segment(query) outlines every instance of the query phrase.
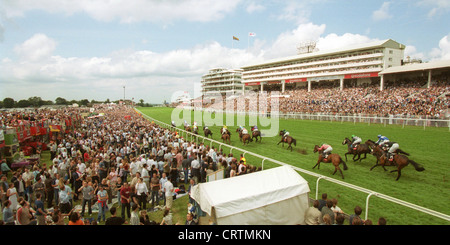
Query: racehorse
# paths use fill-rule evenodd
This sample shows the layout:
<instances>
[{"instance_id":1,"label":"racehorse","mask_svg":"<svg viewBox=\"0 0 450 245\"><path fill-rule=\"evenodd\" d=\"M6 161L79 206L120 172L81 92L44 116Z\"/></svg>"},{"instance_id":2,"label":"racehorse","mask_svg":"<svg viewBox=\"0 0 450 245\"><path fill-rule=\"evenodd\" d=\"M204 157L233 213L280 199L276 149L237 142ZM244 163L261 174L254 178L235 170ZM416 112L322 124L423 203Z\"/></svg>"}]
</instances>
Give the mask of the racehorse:
<instances>
[{"instance_id":1,"label":"racehorse","mask_svg":"<svg viewBox=\"0 0 450 245\"><path fill-rule=\"evenodd\" d=\"M245 145L247 141L247 144L249 144L249 142L253 142L252 138L251 138L250 134L244 134L243 133L242 138L243 145Z\"/></svg>"},{"instance_id":2,"label":"racehorse","mask_svg":"<svg viewBox=\"0 0 450 245\"><path fill-rule=\"evenodd\" d=\"M315 145L314 148L314 153L319 152L319 157L317 162L313 169L317 166L319 170L320 166L320 162L328 163L330 162L335 166L335 170L333 173L333 175L339 170L343 179L344 179L344 176L342 170L340 169L339 164L342 163L344 167L344 170L347 170L348 168L345 162L338 154L333 153L328 155L329 156L325 159L322 154L323 150L318 150L320 147L317 145Z\"/></svg>"},{"instance_id":3,"label":"racehorse","mask_svg":"<svg viewBox=\"0 0 450 245\"><path fill-rule=\"evenodd\" d=\"M191 127L189 126L183 126L185 127L185 131L191 132Z\"/></svg>"},{"instance_id":4,"label":"racehorse","mask_svg":"<svg viewBox=\"0 0 450 245\"><path fill-rule=\"evenodd\" d=\"M358 160L361 162L362 159L366 159L366 157L367 153L371 153L371 149L370 149L369 145L365 144L359 144L355 147L351 147L352 143L350 139L349 138L345 138L345 139L342 143L342 145L348 144L348 152L344 154L347 162L347 155L349 154L353 154L353 161L357 161ZM361 154L364 154L364 157L362 158L361 159ZM355 157L358 156L358 159L355 160Z\"/></svg>"},{"instance_id":5,"label":"racehorse","mask_svg":"<svg viewBox=\"0 0 450 245\"><path fill-rule=\"evenodd\" d=\"M401 175L401 170L405 167L410 163L413 165L416 170L420 172L425 170L421 165L410 159L407 156L399 154L400 153L409 155L409 154L405 152L400 150L400 152L396 151L396 153L393 157L393 161L389 161L385 151L384 152L380 146L375 144L375 142L368 140L367 142L372 145L371 146L373 151L372 154L377 157L377 161L375 165L369 170L371 170L378 166L382 166L385 171L387 171L388 170L384 167L387 166L395 166L398 168L397 169L390 171L390 173L395 172L399 173L397 175L396 181L398 181Z\"/></svg>"},{"instance_id":6,"label":"racehorse","mask_svg":"<svg viewBox=\"0 0 450 245\"><path fill-rule=\"evenodd\" d=\"M231 139L231 134L227 128L226 131L226 132L222 134L222 130L221 128L220 132L222 136L221 137L223 141L224 142L228 142L228 144L231 144L230 137Z\"/></svg>"},{"instance_id":7,"label":"racehorse","mask_svg":"<svg viewBox=\"0 0 450 245\"><path fill-rule=\"evenodd\" d=\"M193 133L197 134L198 136L198 127L196 127L193 129Z\"/></svg>"},{"instance_id":8,"label":"racehorse","mask_svg":"<svg viewBox=\"0 0 450 245\"><path fill-rule=\"evenodd\" d=\"M379 161L381 156L385 153L385 150L379 145L374 141L369 139L364 143L367 145L371 148L371 152L377 159L377 163L376 161L377 165ZM409 156L410 154L400 149L398 149L394 152L397 154L403 154Z\"/></svg>"},{"instance_id":9,"label":"racehorse","mask_svg":"<svg viewBox=\"0 0 450 245\"><path fill-rule=\"evenodd\" d=\"M203 130L206 138L207 137L208 137L210 134L212 139L212 133L210 129L203 127Z\"/></svg>"},{"instance_id":10,"label":"racehorse","mask_svg":"<svg viewBox=\"0 0 450 245\"><path fill-rule=\"evenodd\" d=\"M293 143L296 147L296 140L292 137L288 135L289 136L283 137L283 134L284 135L283 131L280 131L279 135L282 136L282 137L280 141L277 145L280 145L278 144L283 143L282 145L284 148L284 143L286 143L290 145L287 148L288 150L290 147L292 152L292 148L293 149L291 145Z\"/></svg>"},{"instance_id":11,"label":"racehorse","mask_svg":"<svg viewBox=\"0 0 450 245\"><path fill-rule=\"evenodd\" d=\"M262 140L261 132L259 130L255 131L254 132L254 127L251 127L252 135L252 139L255 138L256 138L256 142L258 142L258 136L260 140L260 144Z\"/></svg>"}]
</instances>

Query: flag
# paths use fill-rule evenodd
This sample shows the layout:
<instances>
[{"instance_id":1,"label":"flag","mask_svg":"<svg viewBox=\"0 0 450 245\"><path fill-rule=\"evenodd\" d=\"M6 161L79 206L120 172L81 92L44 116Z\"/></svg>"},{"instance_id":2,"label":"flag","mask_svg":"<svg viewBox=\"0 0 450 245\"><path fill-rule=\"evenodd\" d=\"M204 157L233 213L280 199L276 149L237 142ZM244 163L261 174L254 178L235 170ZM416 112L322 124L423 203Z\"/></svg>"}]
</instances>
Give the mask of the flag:
<instances>
[{"instance_id":1,"label":"flag","mask_svg":"<svg viewBox=\"0 0 450 245\"><path fill-rule=\"evenodd\" d=\"M233 40L235 40L239 41L239 38L235 37L236 36L233 36Z\"/></svg>"},{"instance_id":2,"label":"flag","mask_svg":"<svg viewBox=\"0 0 450 245\"><path fill-rule=\"evenodd\" d=\"M257 35L256 34L252 32L249 32L249 36L253 37Z\"/></svg>"}]
</instances>

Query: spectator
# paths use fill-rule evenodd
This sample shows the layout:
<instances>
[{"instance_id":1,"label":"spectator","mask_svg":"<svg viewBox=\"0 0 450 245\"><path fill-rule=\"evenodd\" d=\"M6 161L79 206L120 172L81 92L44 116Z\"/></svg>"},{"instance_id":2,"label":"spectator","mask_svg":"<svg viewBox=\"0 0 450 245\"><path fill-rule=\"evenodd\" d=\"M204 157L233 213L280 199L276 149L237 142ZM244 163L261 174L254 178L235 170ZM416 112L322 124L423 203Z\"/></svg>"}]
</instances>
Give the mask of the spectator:
<instances>
[{"instance_id":1,"label":"spectator","mask_svg":"<svg viewBox=\"0 0 450 245\"><path fill-rule=\"evenodd\" d=\"M140 225L140 221L139 212L138 214L139 210L139 206L138 205L133 203L131 206L132 211L131 212L130 225Z\"/></svg>"},{"instance_id":2,"label":"spectator","mask_svg":"<svg viewBox=\"0 0 450 245\"><path fill-rule=\"evenodd\" d=\"M121 217L117 217L116 214L116 207L111 207L110 210L111 216L106 220L105 225L118 225L127 224L126 220L125 219Z\"/></svg>"},{"instance_id":3,"label":"spectator","mask_svg":"<svg viewBox=\"0 0 450 245\"><path fill-rule=\"evenodd\" d=\"M331 200L327 200L326 204L327 205L323 207L321 211L322 215L322 223L326 221L323 220L323 216L327 215L328 214L332 225L333 224L335 223L335 215L333 211L331 209L333 206L333 202Z\"/></svg>"},{"instance_id":4,"label":"spectator","mask_svg":"<svg viewBox=\"0 0 450 245\"><path fill-rule=\"evenodd\" d=\"M354 209L354 214L350 215L349 220L350 225L353 225L353 220L355 217L359 218L360 221L362 221L362 218L361 220L360 216L362 212L362 210L360 206L356 206Z\"/></svg>"},{"instance_id":5,"label":"spectator","mask_svg":"<svg viewBox=\"0 0 450 245\"><path fill-rule=\"evenodd\" d=\"M147 186L144 182L142 178L139 178L135 188L135 190L139 204L139 206L145 210L146 208L146 207L148 192Z\"/></svg>"},{"instance_id":6,"label":"spectator","mask_svg":"<svg viewBox=\"0 0 450 245\"><path fill-rule=\"evenodd\" d=\"M313 205L306 210L305 215L305 223L308 225L319 225L321 222L321 218L322 214L320 210L319 212L319 204L320 206L319 200L314 200Z\"/></svg>"},{"instance_id":7,"label":"spectator","mask_svg":"<svg viewBox=\"0 0 450 245\"><path fill-rule=\"evenodd\" d=\"M37 224L40 225L46 225L46 216L47 214L44 207L44 203L41 199L42 197L41 193L36 193L36 198L35 202L36 210L35 216L37 219Z\"/></svg>"},{"instance_id":8,"label":"spectator","mask_svg":"<svg viewBox=\"0 0 450 245\"><path fill-rule=\"evenodd\" d=\"M321 211L324 206L326 206L327 202L327 193L323 193L322 195L322 199L319 200L319 205L318 209Z\"/></svg>"},{"instance_id":9,"label":"spectator","mask_svg":"<svg viewBox=\"0 0 450 245\"><path fill-rule=\"evenodd\" d=\"M381 217L378 219L378 223L376 224L381 225L386 225L387 224L387 220L383 217Z\"/></svg>"},{"instance_id":10,"label":"spectator","mask_svg":"<svg viewBox=\"0 0 450 245\"><path fill-rule=\"evenodd\" d=\"M186 220L185 225L196 225L198 224L194 221L194 217L192 213L190 212L189 212L186 217Z\"/></svg>"},{"instance_id":11,"label":"spectator","mask_svg":"<svg viewBox=\"0 0 450 245\"><path fill-rule=\"evenodd\" d=\"M154 172L151 181L150 185L151 189L151 203L152 209L155 205L159 205L159 197L160 185L160 181L158 177L156 172Z\"/></svg>"},{"instance_id":12,"label":"spectator","mask_svg":"<svg viewBox=\"0 0 450 245\"><path fill-rule=\"evenodd\" d=\"M171 209L173 204L173 195L174 187L172 183L171 182L171 177L169 176L166 183L165 182L164 186L166 201L166 208Z\"/></svg>"},{"instance_id":13,"label":"spectator","mask_svg":"<svg viewBox=\"0 0 450 245\"><path fill-rule=\"evenodd\" d=\"M128 184L128 182L124 182L124 183L121 189L120 190L120 200L122 209L121 214L121 216L124 220L125 218L125 211L127 214L128 218L131 218L130 208L131 202L131 189Z\"/></svg>"},{"instance_id":14,"label":"spectator","mask_svg":"<svg viewBox=\"0 0 450 245\"><path fill-rule=\"evenodd\" d=\"M78 191L80 194L81 192L83 197L81 207L82 205L81 216L84 217L85 211L85 207L87 203L88 207L88 214L89 216L92 215L92 201L94 197L94 189L87 181L83 181L83 183L81 187L80 187Z\"/></svg>"},{"instance_id":15,"label":"spectator","mask_svg":"<svg viewBox=\"0 0 450 245\"><path fill-rule=\"evenodd\" d=\"M163 218L160 225L172 225L172 214L170 213L170 209L166 208L164 211Z\"/></svg>"},{"instance_id":16,"label":"spectator","mask_svg":"<svg viewBox=\"0 0 450 245\"><path fill-rule=\"evenodd\" d=\"M335 218L336 224L337 225L343 225L345 220L345 218L343 214L339 213L337 213Z\"/></svg>"},{"instance_id":17,"label":"spectator","mask_svg":"<svg viewBox=\"0 0 450 245\"><path fill-rule=\"evenodd\" d=\"M69 215L69 220L68 225L85 225L84 221L81 219L81 215L77 212L73 210L72 210L70 214Z\"/></svg>"},{"instance_id":18,"label":"spectator","mask_svg":"<svg viewBox=\"0 0 450 245\"><path fill-rule=\"evenodd\" d=\"M97 193L98 207L98 213L97 222L100 223L102 218L104 222L106 219L105 214L108 207L107 206L108 195L107 192L102 184L101 183L98 187L99 189Z\"/></svg>"},{"instance_id":19,"label":"spectator","mask_svg":"<svg viewBox=\"0 0 450 245\"><path fill-rule=\"evenodd\" d=\"M3 217L3 221L4 221L6 225L14 225L14 215L13 210L11 207L11 201L9 200L5 200L7 201L4 201L2 213Z\"/></svg>"}]
</instances>

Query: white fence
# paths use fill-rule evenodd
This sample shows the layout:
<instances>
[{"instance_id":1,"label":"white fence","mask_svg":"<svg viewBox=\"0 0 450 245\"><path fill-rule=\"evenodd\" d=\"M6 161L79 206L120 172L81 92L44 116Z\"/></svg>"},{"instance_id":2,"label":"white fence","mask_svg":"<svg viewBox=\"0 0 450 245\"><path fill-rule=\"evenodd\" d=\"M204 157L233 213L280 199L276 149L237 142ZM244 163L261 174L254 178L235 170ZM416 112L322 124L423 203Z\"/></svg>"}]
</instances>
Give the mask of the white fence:
<instances>
[{"instance_id":1,"label":"white fence","mask_svg":"<svg viewBox=\"0 0 450 245\"><path fill-rule=\"evenodd\" d=\"M394 203L428 214L445 220L450 222L450 215L445 214L423 207L377 192L361 187L338 180L296 167L286 163L264 156L218 141L177 128L169 124L160 121L144 114L136 109L140 114L149 119L162 126L170 129L175 130L181 134L183 134L186 139L189 135L191 140L195 140L198 142L199 137L203 142L206 140L210 141L210 146L214 143L219 145L219 151L224 145L230 148L230 154L233 150L237 150L243 153L243 155L248 154L261 159L262 160L261 165L264 170L264 162L269 161L281 165L288 165L297 171L317 178L316 184L316 188L315 199L318 199L319 188L319 184L320 180L325 180L354 190L368 194L366 199L365 210L365 219L369 218L368 217L369 209L369 201L372 196L375 196Z\"/></svg>"},{"instance_id":2,"label":"white fence","mask_svg":"<svg viewBox=\"0 0 450 245\"><path fill-rule=\"evenodd\" d=\"M402 127L409 126L417 126L425 128L429 127L448 127L450 132L450 119L445 119L425 118L412 116L410 117L400 117L392 115L388 117L383 117L357 114L351 115L347 115L319 113L275 113L274 115L279 118L287 119L308 120L328 121L341 123L346 122L360 123L375 124L384 124L384 126L391 125L402 125ZM190 110L196 110L200 111L221 113L242 115L259 116L266 117L271 116L270 113L263 113L251 111L237 111L215 110L207 108L197 108L186 106L183 109Z\"/></svg>"}]
</instances>

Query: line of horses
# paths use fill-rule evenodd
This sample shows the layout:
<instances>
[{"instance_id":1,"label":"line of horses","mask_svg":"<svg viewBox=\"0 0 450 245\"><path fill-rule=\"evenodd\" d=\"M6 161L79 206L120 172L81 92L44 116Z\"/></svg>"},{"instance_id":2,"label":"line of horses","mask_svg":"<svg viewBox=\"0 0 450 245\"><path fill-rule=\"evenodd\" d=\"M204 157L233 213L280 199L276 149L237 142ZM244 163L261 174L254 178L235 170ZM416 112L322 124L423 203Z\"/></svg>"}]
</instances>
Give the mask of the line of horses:
<instances>
[{"instance_id":1,"label":"line of horses","mask_svg":"<svg viewBox=\"0 0 450 245\"><path fill-rule=\"evenodd\" d=\"M401 170L409 164L411 163L417 171L424 171L425 169L419 164L408 158L409 154L399 149L396 150L392 161L389 161L385 149L371 140L367 140L363 145L363 143L352 146L352 142L349 138L345 138L341 145L348 145L348 151L344 154L345 158L345 162L339 154L335 153L329 154L326 158L322 155L323 150L319 150L321 146L315 145L313 151L313 153L319 153L317 163L313 166L313 170L316 166L319 170L321 162L326 163L332 163L335 168L333 176L338 170L344 180L344 176L342 170L339 165L342 164L344 170L348 170L348 167L346 163L348 155L353 155L352 160L355 162L359 160L359 162L367 158L367 153L375 156L377 160L375 165L370 168L371 172L375 167L380 166L386 171L388 170L384 166L396 166L397 168L389 172L397 172L397 176L396 181L398 181L401 175ZM247 145L255 140L255 142L262 142L262 136L260 130L254 130L254 127L251 127L251 133L243 134L242 130L239 126L236 130L243 145ZM281 140L277 144L278 146L281 142L283 148L285 143L288 144L287 150L293 150L292 144L296 145L296 139L289 135L285 137L283 131L280 131L279 136L281 136ZM221 138L224 143L231 144L231 133L227 128L223 134L222 131L224 129L220 129ZM205 138L213 135L212 131L207 127L203 127ZM198 134L198 127L195 127L195 131L188 126L184 126L186 131Z\"/></svg>"}]
</instances>

